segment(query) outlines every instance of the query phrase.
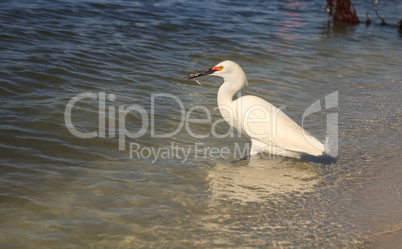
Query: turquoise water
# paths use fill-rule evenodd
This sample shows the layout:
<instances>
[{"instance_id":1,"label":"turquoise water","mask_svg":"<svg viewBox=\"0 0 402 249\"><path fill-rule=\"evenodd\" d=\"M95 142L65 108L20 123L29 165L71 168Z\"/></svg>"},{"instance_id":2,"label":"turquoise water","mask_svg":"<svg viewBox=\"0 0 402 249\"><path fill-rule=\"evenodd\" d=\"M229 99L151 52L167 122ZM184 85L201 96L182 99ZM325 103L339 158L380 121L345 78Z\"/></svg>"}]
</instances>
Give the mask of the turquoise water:
<instances>
[{"instance_id":1,"label":"turquoise water","mask_svg":"<svg viewBox=\"0 0 402 249\"><path fill-rule=\"evenodd\" d=\"M380 21L372 15L372 26L331 24L318 3L291 1L197 1L46 1L0 1L0 155L0 247L5 248L298 248L375 248L384 236L392 236L395 248L402 233L401 134L402 36L397 26L379 26ZM328 163L291 159L266 158L237 161L249 144L246 137L228 133L229 126L222 121L216 103L216 96L221 80L211 77L200 78L203 86L183 79L186 75L212 66L227 58L239 63L247 74L249 86L240 93L257 95L280 107L299 124L306 109L318 100L322 110L304 119L304 127L321 140L325 140L327 115L339 114L337 162ZM382 1L379 6L380 15L390 24L396 24L401 19L402 5L397 1ZM325 96L338 91L337 108L325 109ZM360 19L365 20L366 2L354 1Z\"/></svg>"}]
</instances>

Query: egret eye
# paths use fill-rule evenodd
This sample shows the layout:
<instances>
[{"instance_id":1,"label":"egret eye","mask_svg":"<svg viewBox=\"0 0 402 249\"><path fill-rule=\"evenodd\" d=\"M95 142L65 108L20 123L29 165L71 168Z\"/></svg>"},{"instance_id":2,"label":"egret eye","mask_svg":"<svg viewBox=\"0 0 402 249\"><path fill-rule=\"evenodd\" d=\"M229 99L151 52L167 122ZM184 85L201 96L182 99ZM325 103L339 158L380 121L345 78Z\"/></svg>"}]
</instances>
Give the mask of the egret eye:
<instances>
[{"instance_id":1,"label":"egret eye","mask_svg":"<svg viewBox=\"0 0 402 249\"><path fill-rule=\"evenodd\" d=\"M219 72L220 71L225 67L222 66L217 67L219 68Z\"/></svg>"}]
</instances>

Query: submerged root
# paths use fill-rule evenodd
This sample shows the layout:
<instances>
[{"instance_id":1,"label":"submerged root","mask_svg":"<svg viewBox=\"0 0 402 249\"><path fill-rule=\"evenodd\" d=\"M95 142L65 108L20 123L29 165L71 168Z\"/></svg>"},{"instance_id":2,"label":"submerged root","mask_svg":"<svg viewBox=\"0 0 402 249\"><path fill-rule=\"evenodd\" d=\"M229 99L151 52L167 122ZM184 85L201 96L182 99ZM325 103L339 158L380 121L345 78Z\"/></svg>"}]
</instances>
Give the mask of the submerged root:
<instances>
[{"instance_id":1,"label":"submerged root","mask_svg":"<svg viewBox=\"0 0 402 249\"><path fill-rule=\"evenodd\" d=\"M353 24L357 24L361 22L360 21L358 17L355 9L353 5L350 0L327 0L327 7L329 10L329 15L333 15L333 20L336 21Z\"/></svg>"}]
</instances>

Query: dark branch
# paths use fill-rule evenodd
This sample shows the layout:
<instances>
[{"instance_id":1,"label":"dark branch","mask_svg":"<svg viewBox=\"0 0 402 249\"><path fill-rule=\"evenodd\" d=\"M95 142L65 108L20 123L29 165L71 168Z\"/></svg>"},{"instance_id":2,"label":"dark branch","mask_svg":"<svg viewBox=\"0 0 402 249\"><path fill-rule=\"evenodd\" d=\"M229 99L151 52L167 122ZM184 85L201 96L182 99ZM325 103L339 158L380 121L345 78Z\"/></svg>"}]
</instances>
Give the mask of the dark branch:
<instances>
[{"instance_id":1,"label":"dark branch","mask_svg":"<svg viewBox=\"0 0 402 249\"><path fill-rule=\"evenodd\" d=\"M371 19L369 17L369 10L367 6L366 18L366 22L365 20L366 25L370 25L371 23Z\"/></svg>"},{"instance_id":2,"label":"dark branch","mask_svg":"<svg viewBox=\"0 0 402 249\"><path fill-rule=\"evenodd\" d=\"M383 18L379 16L377 9L378 0L376 0L375 3L375 12L378 18L381 19L381 25L387 25L387 24Z\"/></svg>"}]
</instances>

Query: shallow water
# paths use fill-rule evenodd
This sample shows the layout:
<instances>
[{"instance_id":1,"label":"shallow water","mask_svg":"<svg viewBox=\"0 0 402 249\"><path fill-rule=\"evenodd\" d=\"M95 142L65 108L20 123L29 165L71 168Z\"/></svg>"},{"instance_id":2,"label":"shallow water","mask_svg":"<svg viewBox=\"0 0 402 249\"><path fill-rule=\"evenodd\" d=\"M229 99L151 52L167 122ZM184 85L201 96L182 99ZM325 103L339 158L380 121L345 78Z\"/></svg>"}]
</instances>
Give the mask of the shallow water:
<instances>
[{"instance_id":1,"label":"shallow water","mask_svg":"<svg viewBox=\"0 0 402 249\"><path fill-rule=\"evenodd\" d=\"M206 1L45 1L0 1L0 105L0 247L5 248L100 248L104 247L157 248L163 247L194 248L217 247L230 248L355 248L398 247L402 233L402 176L401 155L402 111L401 34L396 26L380 26L372 15L373 25L346 26L329 23L320 6L309 2L285 1L270 2ZM211 66L225 59L236 61L244 68L250 85L240 93L257 95L283 108L287 114L300 124L305 110L319 99L323 110L305 118L304 127L322 141L325 137L327 116L337 113L339 118L338 158L335 162L272 158L241 160L248 139L237 135L223 137L229 129L216 110L216 94L221 81L211 77L201 77L202 87L191 81L182 80L186 75ZM397 1L383 1L379 12L390 23L399 22L402 5ZM337 107L325 110L325 97L338 90ZM68 117L78 132L97 133L91 138L76 137L68 128ZM354 1L360 19L364 20L365 3ZM71 100L81 94L87 96L71 106L71 115L65 114ZM131 132L135 138L124 136L123 131ZM121 115L130 107L134 108L129 114Z\"/></svg>"}]
</instances>

